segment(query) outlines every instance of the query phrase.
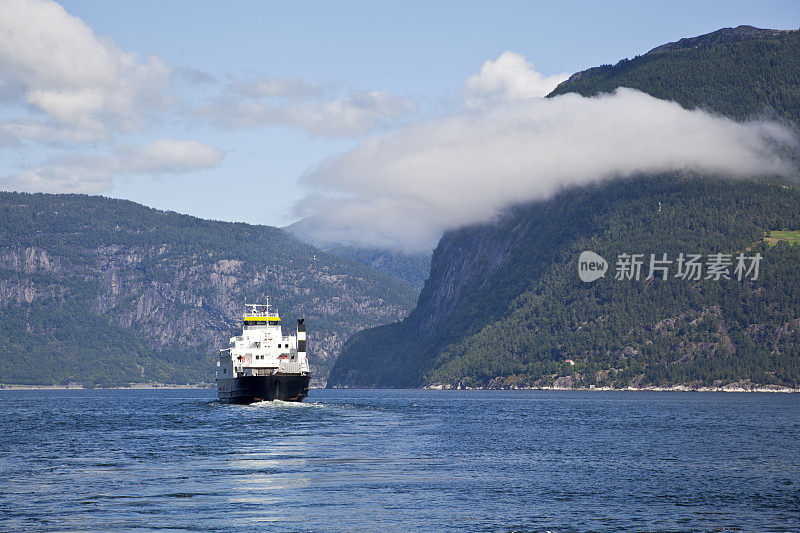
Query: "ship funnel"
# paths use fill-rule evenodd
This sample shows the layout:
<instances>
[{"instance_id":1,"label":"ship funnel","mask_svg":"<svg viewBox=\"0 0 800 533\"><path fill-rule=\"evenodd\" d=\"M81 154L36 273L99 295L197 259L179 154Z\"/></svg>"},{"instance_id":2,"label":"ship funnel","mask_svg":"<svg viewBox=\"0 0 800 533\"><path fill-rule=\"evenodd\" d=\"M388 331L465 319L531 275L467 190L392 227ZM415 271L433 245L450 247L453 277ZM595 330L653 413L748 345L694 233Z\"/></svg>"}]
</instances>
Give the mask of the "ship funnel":
<instances>
[{"instance_id":1,"label":"ship funnel","mask_svg":"<svg viewBox=\"0 0 800 533\"><path fill-rule=\"evenodd\" d=\"M305 356L306 348L306 329L303 317L297 320L298 324L297 329L297 348L298 354L302 354L302 356Z\"/></svg>"}]
</instances>

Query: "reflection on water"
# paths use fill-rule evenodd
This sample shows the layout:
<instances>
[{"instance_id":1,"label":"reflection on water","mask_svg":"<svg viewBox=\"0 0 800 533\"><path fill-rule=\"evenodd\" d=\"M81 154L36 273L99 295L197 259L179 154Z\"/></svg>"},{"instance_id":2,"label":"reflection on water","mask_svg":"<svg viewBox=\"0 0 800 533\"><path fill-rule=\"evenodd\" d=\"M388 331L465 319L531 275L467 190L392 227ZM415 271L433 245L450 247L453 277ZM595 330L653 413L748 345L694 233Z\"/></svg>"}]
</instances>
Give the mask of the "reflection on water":
<instances>
[{"instance_id":1,"label":"reflection on water","mask_svg":"<svg viewBox=\"0 0 800 533\"><path fill-rule=\"evenodd\" d=\"M98 391L0 391L2 434L0 438L0 530L160 529L237 531L268 530L352 531L441 529L558 531L613 530L800 530L800 420L796 417L799 395L745 394L427 391L313 391L307 403L264 402L244 407L213 402L214 391Z\"/></svg>"}]
</instances>

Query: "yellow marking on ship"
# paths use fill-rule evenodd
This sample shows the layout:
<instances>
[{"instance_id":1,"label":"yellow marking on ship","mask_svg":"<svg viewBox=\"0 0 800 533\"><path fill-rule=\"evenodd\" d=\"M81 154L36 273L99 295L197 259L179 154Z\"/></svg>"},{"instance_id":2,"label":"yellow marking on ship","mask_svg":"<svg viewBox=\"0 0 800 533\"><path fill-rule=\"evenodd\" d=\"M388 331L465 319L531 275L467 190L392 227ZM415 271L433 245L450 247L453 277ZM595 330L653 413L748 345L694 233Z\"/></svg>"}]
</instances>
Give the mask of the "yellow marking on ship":
<instances>
[{"instance_id":1,"label":"yellow marking on ship","mask_svg":"<svg viewBox=\"0 0 800 533\"><path fill-rule=\"evenodd\" d=\"M263 321L267 320L271 322L278 322L282 320L277 316L264 316L260 317L248 316L249 317L244 317L244 321Z\"/></svg>"}]
</instances>

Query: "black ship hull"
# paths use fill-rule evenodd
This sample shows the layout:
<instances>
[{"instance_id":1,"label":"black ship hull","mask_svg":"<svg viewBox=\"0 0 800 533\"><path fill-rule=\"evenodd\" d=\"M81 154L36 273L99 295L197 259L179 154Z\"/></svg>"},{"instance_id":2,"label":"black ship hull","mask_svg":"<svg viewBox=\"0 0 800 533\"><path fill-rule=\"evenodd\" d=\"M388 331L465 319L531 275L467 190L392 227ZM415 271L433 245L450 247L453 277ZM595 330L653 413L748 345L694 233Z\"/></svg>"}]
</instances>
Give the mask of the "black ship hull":
<instances>
[{"instance_id":1,"label":"black ship hull","mask_svg":"<svg viewBox=\"0 0 800 533\"><path fill-rule=\"evenodd\" d=\"M246 404L261 401L269 401L276 400L301 402L308 394L310 376L306 374L277 374L269 376L244 376L233 378L226 378L218 379L218 397L221 402L229 403Z\"/></svg>"}]
</instances>

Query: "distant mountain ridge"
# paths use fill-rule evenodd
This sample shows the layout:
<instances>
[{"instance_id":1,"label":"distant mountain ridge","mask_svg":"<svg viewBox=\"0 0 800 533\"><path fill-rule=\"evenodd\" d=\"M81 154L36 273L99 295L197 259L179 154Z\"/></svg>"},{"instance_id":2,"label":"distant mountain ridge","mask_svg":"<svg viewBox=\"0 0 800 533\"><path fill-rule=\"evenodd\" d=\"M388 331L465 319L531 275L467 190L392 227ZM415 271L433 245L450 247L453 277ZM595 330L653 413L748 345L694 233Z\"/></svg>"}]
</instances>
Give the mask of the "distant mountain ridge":
<instances>
[{"instance_id":1,"label":"distant mountain ridge","mask_svg":"<svg viewBox=\"0 0 800 533\"><path fill-rule=\"evenodd\" d=\"M324 379L342 342L354 331L403 317L417 296L407 285L364 266L320 251L277 228L205 220L150 208L131 202L94 196L10 193L0 193L0 382L42 384L73 382L110 385L150 381L181 383L213 380L217 352L238 329L244 301L259 302L268 296L290 331L296 318L305 317L308 324L310 360L315 379Z\"/></svg>"},{"instance_id":2,"label":"distant mountain ridge","mask_svg":"<svg viewBox=\"0 0 800 533\"><path fill-rule=\"evenodd\" d=\"M328 253L352 261L366 265L393 278L403 281L417 291L421 290L425 280L428 277L431 257L430 252L418 253L411 253L383 247L373 246L363 246L347 243L332 242L328 239L322 238L315 224L318 223L312 218L303 219L288 226L283 229L299 239Z\"/></svg>"},{"instance_id":3,"label":"distant mountain ridge","mask_svg":"<svg viewBox=\"0 0 800 533\"><path fill-rule=\"evenodd\" d=\"M343 244L319 245L319 248L327 253L341 257L345 259L363 264L391 277L404 282L417 291L421 290L429 274L431 257L429 253L421 253L413 254L401 251L382 248L369 248Z\"/></svg>"},{"instance_id":4,"label":"distant mountain ridge","mask_svg":"<svg viewBox=\"0 0 800 533\"><path fill-rule=\"evenodd\" d=\"M762 29L747 25L741 25L735 28L725 28L706 34L695 37L681 39L675 42L664 44L650 50L646 55L650 55L668 52L688 48L707 47L712 45L734 43L743 41L764 40L783 36L789 32L798 30L788 30Z\"/></svg>"},{"instance_id":5,"label":"distant mountain ridge","mask_svg":"<svg viewBox=\"0 0 800 533\"><path fill-rule=\"evenodd\" d=\"M625 180L565 191L548 200L517 206L495 223L471 226L446 233L434 252L430 272L415 309L402 321L360 332L349 339L331 371L328 386L371 387L415 387L422 386L511 388L531 386L581 387L708 386L765 384L800 387L800 247L780 243L772 248L761 240L768 230L800 230L800 188L795 184L755 177L749 180L710 179L678 174ZM767 113L798 125L800 112L800 32L761 30L744 26L670 44L638 57L578 73L557 87L549 97L574 91L589 96L627 86L690 108L702 108L740 120ZM621 253L669 253L761 253L764 258L763 277L753 282L657 280L636 283L606 278L587 285L577 278L577 257L583 250L592 250L609 259Z\"/></svg>"}]
</instances>

